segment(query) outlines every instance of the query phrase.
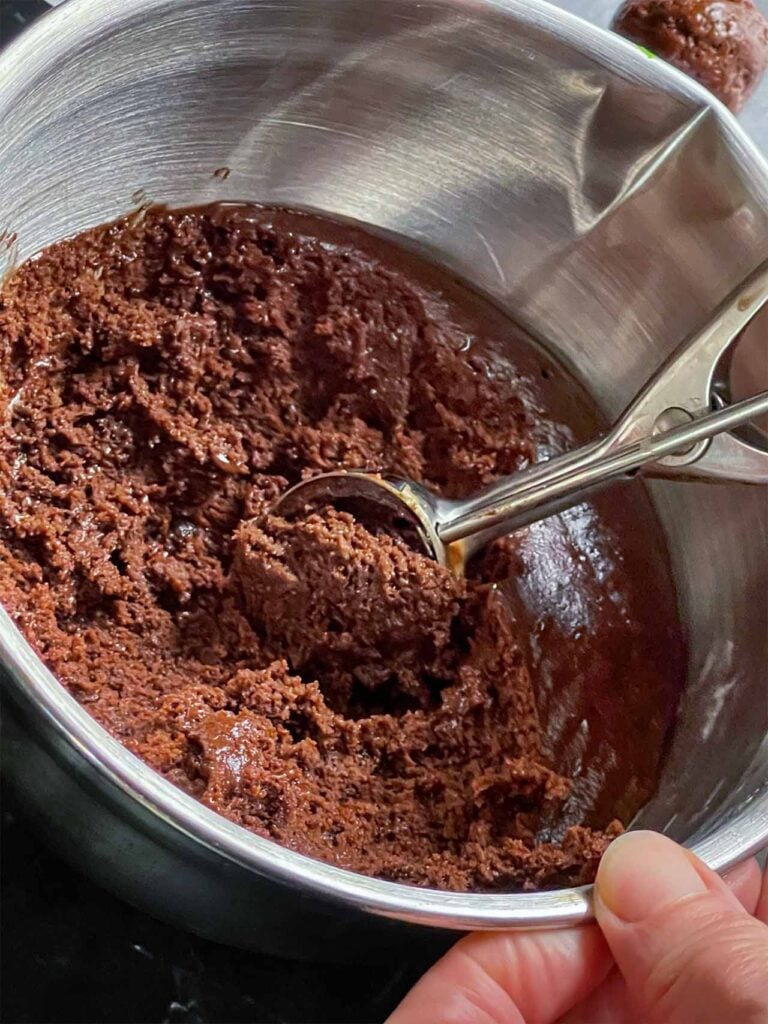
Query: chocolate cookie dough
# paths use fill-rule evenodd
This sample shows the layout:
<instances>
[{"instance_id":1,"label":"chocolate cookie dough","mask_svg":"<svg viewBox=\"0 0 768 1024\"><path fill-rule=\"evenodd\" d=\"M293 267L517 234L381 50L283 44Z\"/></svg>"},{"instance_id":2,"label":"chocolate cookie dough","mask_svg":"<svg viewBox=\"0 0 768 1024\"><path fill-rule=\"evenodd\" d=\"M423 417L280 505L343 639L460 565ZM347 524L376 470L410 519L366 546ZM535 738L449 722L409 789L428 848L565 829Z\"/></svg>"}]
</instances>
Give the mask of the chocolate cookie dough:
<instances>
[{"instance_id":1,"label":"chocolate cookie dough","mask_svg":"<svg viewBox=\"0 0 768 1024\"><path fill-rule=\"evenodd\" d=\"M323 690L330 705L351 717L356 694L374 702L377 689L385 685L390 699L428 709L433 696L426 679L449 679L455 666L451 642L451 630L467 591L462 582L430 559L414 552L398 538L381 531L375 536L348 514L330 508L294 524L271 515L244 525L237 533L233 577L241 588L244 607L265 636L271 648L284 654L293 669L323 680ZM393 709L378 699L382 711Z\"/></svg>"},{"instance_id":2,"label":"chocolate cookie dough","mask_svg":"<svg viewBox=\"0 0 768 1024\"><path fill-rule=\"evenodd\" d=\"M614 17L613 27L618 33L646 47L700 82L732 110L738 112L756 87L768 63L768 21L751 0L627 0Z\"/></svg>"},{"instance_id":3,"label":"chocolate cookie dough","mask_svg":"<svg viewBox=\"0 0 768 1024\"><path fill-rule=\"evenodd\" d=\"M653 791L681 683L683 651L666 557L650 504L637 483L494 544L460 580L392 535L333 507L290 522L269 511L274 497L301 477L341 466L397 472L456 497L596 433L602 423L583 392L503 315L439 270L360 229L289 211L220 205L175 213L157 209L55 245L17 271L0 296L0 600L62 683L117 739L176 784L234 821L305 854L379 877L457 890L510 890L589 881L604 848Z\"/></svg>"}]
</instances>

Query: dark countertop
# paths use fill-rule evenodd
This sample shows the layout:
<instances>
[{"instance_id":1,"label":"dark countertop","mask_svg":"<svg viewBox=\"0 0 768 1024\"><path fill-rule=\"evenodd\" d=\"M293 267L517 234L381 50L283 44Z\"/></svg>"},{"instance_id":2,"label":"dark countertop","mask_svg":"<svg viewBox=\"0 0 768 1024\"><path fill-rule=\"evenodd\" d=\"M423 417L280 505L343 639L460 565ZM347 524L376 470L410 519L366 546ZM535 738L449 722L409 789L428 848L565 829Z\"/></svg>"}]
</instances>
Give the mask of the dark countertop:
<instances>
[{"instance_id":1,"label":"dark countertop","mask_svg":"<svg viewBox=\"0 0 768 1024\"><path fill-rule=\"evenodd\" d=\"M98 887L57 858L28 830L12 793L2 792L2 857L0 945L0 1019L8 1024L221 1024L365 1024L382 1021L416 979L416 970L405 963L399 967L357 968L299 963L233 949L197 938L139 912Z\"/></svg>"}]
</instances>

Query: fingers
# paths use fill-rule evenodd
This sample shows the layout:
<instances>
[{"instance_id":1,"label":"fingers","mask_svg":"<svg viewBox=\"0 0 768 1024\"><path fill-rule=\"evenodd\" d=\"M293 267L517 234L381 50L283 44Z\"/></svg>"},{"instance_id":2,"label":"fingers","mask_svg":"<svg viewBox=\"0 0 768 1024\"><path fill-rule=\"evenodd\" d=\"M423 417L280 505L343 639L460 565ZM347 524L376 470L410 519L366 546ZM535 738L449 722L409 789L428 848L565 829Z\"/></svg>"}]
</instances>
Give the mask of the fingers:
<instances>
[{"instance_id":1,"label":"fingers","mask_svg":"<svg viewBox=\"0 0 768 1024\"><path fill-rule=\"evenodd\" d=\"M651 832L633 832L616 839L603 857L597 876L595 901L597 918L623 976L640 1019L675 1024L722 1024L726 1021L738 1021L742 1024L764 1024L768 1017L768 928L749 915L727 884L694 857L668 839Z\"/></svg>"},{"instance_id":2,"label":"fingers","mask_svg":"<svg viewBox=\"0 0 768 1024\"><path fill-rule=\"evenodd\" d=\"M550 1024L586 995L606 977L612 962L604 940L595 925L578 928L524 933L482 933L463 938L422 978L389 1019L388 1024Z\"/></svg>"},{"instance_id":3,"label":"fingers","mask_svg":"<svg viewBox=\"0 0 768 1024\"><path fill-rule=\"evenodd\" d=\"M576 1007L561 1018L558 1024L637 1024L637 1016L628 996L625 982L618 969L614 968L603 983Z\"/></svg>"},{"instance_id":4,"label":"fingers","mask_svg":"<svg viewBox=\"0 0 768 1024\"><path fill-rule=\"evenodd\" d=\"M750 914L755 914L760 896L762 877L760 867L755 859L751 858L731 869L722 876L722 880L736 897L744 908Z\"/></svg>"},{"instance_id":5,"label":"fingers","mask_svg":"<svg viewBox=\"0 0 768 1024\"><path fill-rule=\"evenodd\" d=\"M760 885L759 868L750 860L720 878L670 841L651 833L633 833L613 843L619 850L612 863L606 853L599 873L596 900L598 918L627 981L611 965L609 950L594 927L535 933L485 933L464 938L426 974L390 1018L387 1024L546 1024L559 1019L564 1024L634 1024L638 1019L675 1024L719 1024L733 1020L748 1024L768 1021L768 982L765 975L768 958L768 930L747 916L756 910L768 922L768 878Z\"/></svg>"},{"instance_id":6,"label":"fingers","mask_svg":"<svg viewBox=\"0 0 768 1024\"><path fill-rule=\"evenodd\" d=\"M603 984L574 1009L564 1016L559 1024L637 1024L637 1016L628 996L625 982L618 970L613 969ZM760 897L762 878L760 868L756 860L750 859L727 872L722 879L748 913L754 913Z\"/></svg>"},{"instance_id":7,"label":"fingers","mask_svg":"<svg viewBox=\"0 0 768 1024\"><path fill-rule=\"evenodd\" d=\"M759 920L768 925L768 867L766 870L763 879L761 895L758 900L756 911L756 915Z\"/></svg>"}]
</instances>

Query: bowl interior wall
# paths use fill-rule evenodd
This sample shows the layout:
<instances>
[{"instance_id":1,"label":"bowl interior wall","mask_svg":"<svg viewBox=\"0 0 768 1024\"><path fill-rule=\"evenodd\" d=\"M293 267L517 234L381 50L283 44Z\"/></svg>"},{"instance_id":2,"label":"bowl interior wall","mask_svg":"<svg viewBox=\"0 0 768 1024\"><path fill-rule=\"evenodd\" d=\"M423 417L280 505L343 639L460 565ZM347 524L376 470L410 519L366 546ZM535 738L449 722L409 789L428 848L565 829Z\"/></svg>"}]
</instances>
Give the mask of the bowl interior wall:
<instances>
[{"instance_id":1,"label":"bowl interior wall","mask_svg":"<svg viewBox=\"0 0 768 1024\"><path fill-rule=\"evenodd\" d=\"M5 68L0 80L1 273L51 242L123 213L144 201L184 204L231 198L313 208L375 225L408 238L490 295L583 375L608 414L614 414L669 352L758 261L768 235L768 186L724 119L681 81L660 89L623 48L588 54L560 37L555 12L515 24L516 3L480 5L468 0L413 3L409 0L300 0L280 5L241 0L85 1L56 11L56 36L44 53L16 51L25 68ZM670 544L690 649L689 677L680 723L660 791L640 820L688 841L732 825L768 785L766 555L768 551L768 503L763 492L743 486L668 483L652 489Z\"/></svg>"}]
</instances>

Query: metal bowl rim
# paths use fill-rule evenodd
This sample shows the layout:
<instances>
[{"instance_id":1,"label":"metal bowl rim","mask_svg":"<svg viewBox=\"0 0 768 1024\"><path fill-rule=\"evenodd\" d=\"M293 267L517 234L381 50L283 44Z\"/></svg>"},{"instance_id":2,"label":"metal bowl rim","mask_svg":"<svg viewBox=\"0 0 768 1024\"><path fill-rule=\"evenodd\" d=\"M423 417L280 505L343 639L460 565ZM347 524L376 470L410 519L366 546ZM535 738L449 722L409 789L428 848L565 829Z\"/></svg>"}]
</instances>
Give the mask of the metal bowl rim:
<instances>
[{"instance_id":1,"label":"metal bowl rim","mask_svg":"<svg viewBox=\"0 0 768 1024\"><path fill-rule=\"evenodd\" d=\"M122 746L72 697L38 657L0 605L0 657L25 694L67 743L120 791L177 830L246 869L348 906L396 920L446 929L469 930L551 927L584 923L592 918L592 887L567 888L556 891L502 894L444 892L369 877L301 855L236 825L184 793ZM485 7L509 16L511 21L544 30L577 49L606 60L623 73L649 87L679 95L713 112L728 140L750 172L753 186L768 197L768 163L728 110L699 85L660 60L652 61L630 42L541 0L475 0L475 10ZM84 30L104 17L105 0L68 0L41 18L0 54L0 116L6 90L11 90L17 76L28 81L61 53L62 45L57 46L58 28L76 19ZM753 798L731 822L691 848L715 870L723 871L768 845L768 789ZM167 0L133 0L131 15L160 6ZM454 0L440 0L446 7Z\"/></svg>"}]
</instances>

